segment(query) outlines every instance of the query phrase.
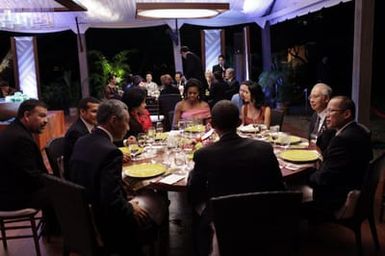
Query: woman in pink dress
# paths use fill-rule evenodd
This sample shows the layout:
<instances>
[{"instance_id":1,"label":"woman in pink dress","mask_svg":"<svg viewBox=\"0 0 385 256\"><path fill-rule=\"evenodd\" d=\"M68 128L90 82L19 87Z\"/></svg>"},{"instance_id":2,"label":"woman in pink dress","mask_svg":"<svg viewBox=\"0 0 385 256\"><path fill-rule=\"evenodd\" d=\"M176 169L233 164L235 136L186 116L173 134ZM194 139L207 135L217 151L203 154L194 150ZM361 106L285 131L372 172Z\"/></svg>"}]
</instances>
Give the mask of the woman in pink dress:
<instances>
[{"instance_id":1,"label":"woman in pink dress","mask_svg":"<svg viewBox=\"0 0 385 256\"><path fill-rule=\"evenodd\" d=\"M252 83L251 81L243 81L240 86L240 94L243 94L244 103L241 110L242 125L255 124L264 124L268 128L270 127L271 119L271 108L265 105L264 100L264 94L260 85L256 83Z\"/></svg>"},{"instance_id":2,"label":"woman in pink dress","mask_svg":"<svg viewBox=\"0 0 385 256\"><path fill-rule=\"evenodd\" d=\"M198 79L191 78L187 82L185 86L184 93L184 99L177 103L175 107L173 123L173 127L176 127L180 120L197 121L203 124L207 124L211 117L210 109L208 103L202 100L203 95L201 83Z\"/></svg>"}]
</instances>

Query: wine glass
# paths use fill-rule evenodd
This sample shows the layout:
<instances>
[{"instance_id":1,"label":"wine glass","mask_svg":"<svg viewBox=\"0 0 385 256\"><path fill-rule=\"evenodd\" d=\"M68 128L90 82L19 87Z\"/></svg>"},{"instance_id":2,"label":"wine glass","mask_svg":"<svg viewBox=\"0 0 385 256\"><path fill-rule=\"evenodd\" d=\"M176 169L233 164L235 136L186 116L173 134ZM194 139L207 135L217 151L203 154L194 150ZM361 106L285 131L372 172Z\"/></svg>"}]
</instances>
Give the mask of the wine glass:
<instances>
[{"instance_id":1,"label":"wine glass","mask_svg":"<svg viewBox=\"0 0 385 256\"><path fill-rule=\"evenodd\" d=\"M282 134L281 141L282 145L283 144L285 152L286 151L289 149L291 143L290 136L291 135L286 134Z\"/></svg>"},{"instance_id":2,"label":"wine glass","mask_svg":"<svg viewBox=\"0 0 385 256\"><path fill-rule=\"evenodd\" d=\"M137 136L137 141L139 146L143 148L145 146L146 142L146 134L144 133L139 133Z\"/></svg>"},{"instance_id":3,"label":"wine glass","mask_svg":"<svg viewBox=\"0 0 385 256\"><path fill-rule=\"evenodd\" d=\"M136 157L139 153L140 148L138 144L131 144L127 147L129 148L130 155L133 160L135 160Z\"/></svg>"}]
</instances>

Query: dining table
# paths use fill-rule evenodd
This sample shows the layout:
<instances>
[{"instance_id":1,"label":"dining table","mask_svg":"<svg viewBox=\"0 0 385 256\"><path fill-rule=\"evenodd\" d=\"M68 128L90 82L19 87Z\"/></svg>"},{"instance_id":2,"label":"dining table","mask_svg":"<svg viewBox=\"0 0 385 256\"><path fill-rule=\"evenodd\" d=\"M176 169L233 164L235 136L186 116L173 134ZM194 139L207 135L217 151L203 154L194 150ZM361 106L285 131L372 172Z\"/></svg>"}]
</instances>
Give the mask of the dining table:
<instances>
[{"instance_id":1,"label":"dining table","mask_svg":"<svg viewBox=\"0 0 385 256\"><path fill-rule=\"evenodd\" d=\"M187 180L189 172L194 168L193 157L194 149L184 149L167 146L168 142L167 139L161 141L156 141L150 145L145 146L139 155L134 157L127 163L123 165L122 175L124 183L130 190L135 191L145 188L149 188L164 191L174 191L183 192L187 190ZM287 136L291 142L285 145L279 141L274 141L265 138L272 138L255 133L245 133L239 132L240 136L245 137L249 137L253 139L267 141L272 144L275 153L280 167L283 178L286 183L297 183L303 181L308 176L311 171L319 165L322 157L318 152L315 145L304 138L279 132L283 136ZM142 168L152 168L159 169L161 171L146 175L130 175L130 170L139 170ZM300 159L300 161L291 161L290 157L283 157L292 153L311 153L311 159ZM181 166L175 165L175 160L180 154L185 155L186 162ZM171 134L180 136L180 131L172 131ZM120 148L124 153L128 153L128 148ZM164 138L170 136L169 133L164 133Z\"/></svg>"}]
</instances>

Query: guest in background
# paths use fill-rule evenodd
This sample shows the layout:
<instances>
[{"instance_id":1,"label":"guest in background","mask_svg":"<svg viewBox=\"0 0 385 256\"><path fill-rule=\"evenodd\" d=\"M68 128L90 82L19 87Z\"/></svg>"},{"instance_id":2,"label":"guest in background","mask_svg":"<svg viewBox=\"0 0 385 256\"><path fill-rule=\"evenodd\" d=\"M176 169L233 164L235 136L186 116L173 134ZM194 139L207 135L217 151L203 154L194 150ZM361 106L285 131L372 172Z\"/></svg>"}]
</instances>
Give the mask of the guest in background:
<instances>
[{"instance_id":1,"label":"guest in background","mask_svg":"<svg viewBox=\"0 0 385 256\"><path fill-rule=\"evenodd\" d=\"M146 108L146 92L141 88L137 87L133 87L126 91L121 100L127 105L130 116L130 129L125 137L126 138L132 135L136 137L139 133L143 133L147 132L152 125L150 114Z\"/></svg>"},{"instance_id":2,"label":"guest in background","mask_svg":"<svg viewBox=\"0 0 385 256\"><path fill-rule=\"evenodd\" d=\"M241 85L240 87L239 93L233 95L232 99L231 97L231 102L238 107L240 113L241 113L242 107L245 101L245 96L248 92L249 91L244 89L246 88L244 86L247 86L251 84L251 82L249 81L244 81L239 85Z\"/></svg>"},{"instance_id":3,"label":"guest in background","mask_svg":"<svg viewBox=\"0 0 385 256\"><path fill-rule=\"evenodd\" d=\"M178 71L175 74L174 78L176 87L176 89L177 87L179 91L181 96L183 96L185 81L185 79L182 72Z\"/></svg>"},{"instance_id":4,"label":"guest in background","mask_svg":"<svg viewBox=\"0 0 385 256\"><path fill-rule=\"evenodd\" d=\"M4 81L0 81L0 98L5 98L6 96L10 96L14 94L16 91L17 90L9 86L8 82Z\"/></svg>"},{"instance_id":5,"label":"guest in background","mask_svg":"<svg viewBox=\"0 0 385 256\"><path fill-rule=\"evenodd\" d=\"M214 75L212 71L210 70L206 70L205 74L205 78L208 86L208 90L212 89L211 88L212 82L213 84L215 77L214 79Z\"/></svg>"},{"instance_id":6,"label":"guest in background","mask_svg":"<svg viewBox=\"0 0 385 256\"><path fill-rule=\"evenodd\" d=\"M239 92L240 85L238 81L236 80L235 75L235 70L232 68L227 68L225 72L225 79L228 84L228 88L226 94L227 99L231 99L233 95Z\"/></svg>"},{"instance_id":7,"label":"guest in background","mask_svg":"<svg viewBox=\"0 0 385 256\"><path fill-rule=\"evenodd\" d=\"M189 175L187 188L189 201L193 206L196 211L193 221L193 230L194 248L197 255L209 255L211 248L211 241L212 231L210 226L211 218L210 208L208 204L210 198L219 196L260 191L266 191L283 190L284 186L280 168L272 147L269 143L259 141L240 137L236 131L241 122L237 107L228 100L221 100L212 108L212 126L220 137L219 141L198 150L194 154L194 159L195 164L193 169Z\"/></svg>"},{"instance_id":8,"label":"guest in background","mask_svg":"<svg viewBox=\"0 0 385 256\"><path fill-rule=\"evenodd\" d=\"M88 97L80 100L78 105L79 117L70 127L67 131L65 135L64 144L64 157L63 161L64 165L64 176L67 180L69 177L69 161L72 154L73 148L77 140L81 137L92 132L92 131L96 126L97 122L96 117L97 112L100 102L98 99L92 97Z\"/></svg>"},{"instance_id":9,"label":"guest in background","mask_svg":"<svg viewBox=\"0 0 385 256\"><path fill-rule=\"evenodd\" d=\"M183 66L184 74L186 78L187 79L194 78L199 80L204 90L208 87L205 80L204 73L201 60L195 53L191 52L189 48L186 46L182 46L180 50L181 56L182 54Z\"/></svg>"},{"instance_id":10,"label":"guest in background","mask_svg":"<svg viewBox=\"0 0 385 256\"><path fill-rule=\"evenodd\" d=\"M202 87L200 81L196 79L189 79L186 84L185 88L184 99L177 103L175 107L173 125L175 128L180 120L185 120L198 121L205 124L209 121L210 117L211 117L210 110L208 103L202 100L203 95L202 94Z\"/></svg>"},{"instance_id":11,"label":"guest in background","mask_svg":"<svg viewBox=\"0 0 385 256\"><path fill-rule=\"evenodd\" d=\"M244 105L242 106L241 113L242 121L243 125L254 124L264 124L268 128L270 127L271 119L271 108L265 105L264 99L264 95L262 89L260 85L256 83L248 82L243 82L240 88L240 92L244 95Z\"/></svg>"},{"instance_id":12,"label":"guest in background","mask_svg":"<svg viewBox=\"0 0 385 256\"><path fill-rule=\"evenodd\" d=\"M153 96L155 97L159 95L159 91L158 86L155 82L152 81L153 77L151 72L147 72L145 78L146 76L146 81L144 82L144 86L147 91L147 95L149 96Z\"/></svg>"},{"instance_id":13,"label":"guest in background","mask_svg":"<svg viewBox=\"0 0 385 256\"><path fill-rule=\"evenodd\" d=\"M110 74L107 80L107 84L104 89L104 98L107 99L120 99L122 94L119 90L118 86L117 85L117 79L115 75L114 74Z\"/></svg>"},{"instance_id":14,"label":"guest in background","mask_svg":"<svg viewBox=\"0 0 385 256\"><path fill-rule=\"evenodd\" d=\"M214 80L210 87L210 91L208 99L210 100L208 102L211 108L219 101L225 99L226 99L226 92L228 88L228 85L223 79L222 73L219 71L215 71L214 74Z\"/></svg>"},{"instance_id":15,"label":"guest in background","mask_svg":"<svg viewBox=\"0 0 385 256\"><path fill-rule=\"evenodd\" d=\"M178 88L176 88L173 84L173 80L171 76L172 75L166 74L161 76L161 81L163 89L162 89L160 93L161 95L170 94L178 94L180 93Z\"/></svg>"},{"instance_id":16,"label":"guest in background","mask_svg":"<svg viewBox=\"0 0 385 256\"><path fill-rule=\"evenodd\" d=\"M334 215L334 211L341 208L346 200L349 191L361 188L368 165L373 156L370 137L370 131L365 128L354 121L356 111L354 102L346 96L338 96L331 99L327 105L326 118L326 122L328 129L334 130L335 134L329 141L326 148L323 152L323 160L318 170L313 173L310 178L310 184L313 188L313 200L310 204L314 209L319 210L327 214ZM324 136L325 132L319 136Z\"/></svg>"},{"instance_id":17,"label":"guest in background","mask_svg":"<svg viewBox=\"0 0 385 256\"><path fill-rule=\"evenodd\" d=\"M224 55L223 56L222 54L218 56L218 64L214 65L212 68L212 73L216 73L214 72L219 71L221 74L223 78L225 76L225 72L228 67L228 64L227 66L226 61Z\"/></svg>"}]
</instances>

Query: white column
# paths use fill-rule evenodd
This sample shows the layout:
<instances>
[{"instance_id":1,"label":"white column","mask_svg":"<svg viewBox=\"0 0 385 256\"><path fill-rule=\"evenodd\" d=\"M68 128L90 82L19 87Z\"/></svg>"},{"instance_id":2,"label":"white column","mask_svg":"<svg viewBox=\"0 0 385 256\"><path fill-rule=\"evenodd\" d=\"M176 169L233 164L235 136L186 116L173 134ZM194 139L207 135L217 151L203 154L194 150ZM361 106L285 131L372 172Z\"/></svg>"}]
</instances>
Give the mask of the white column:
<instances>
[{"instance_id":1,"label":"white column","mask_svg":"<svg viewBox=\"0 0 385 256\"><path fill-rule=\"evenodd\" d=\"M35 37L13 37L12 41L13 51L16 55L14 59L17 65L13 65L16 67L16 83L21 91L25 94L32 98L39 98L38 77L38 68L36 59L37 57Z\"/></svg>"},{"instance_id":2,"label":"white column","mask_svg":"<svg viewBox=\"0 0 385 256\"><path fill-rule=\"evenodd\" d=\"M218 62L218 56L222 53L221 44L221 30L219 29L211 29L207 30L203 30L204 34L205 52L205 70L211 70L213 66L217 64Z\"/></svg>"}]
</instances>

